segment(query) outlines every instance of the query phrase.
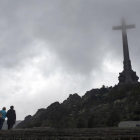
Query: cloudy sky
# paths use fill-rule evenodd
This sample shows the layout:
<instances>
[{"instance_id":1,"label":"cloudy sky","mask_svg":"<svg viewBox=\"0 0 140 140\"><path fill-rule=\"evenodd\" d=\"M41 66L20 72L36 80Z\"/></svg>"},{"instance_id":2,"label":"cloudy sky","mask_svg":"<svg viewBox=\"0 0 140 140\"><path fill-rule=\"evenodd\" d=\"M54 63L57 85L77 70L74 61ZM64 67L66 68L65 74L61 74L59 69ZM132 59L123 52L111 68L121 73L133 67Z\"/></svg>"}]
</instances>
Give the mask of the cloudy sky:
<instances>
[{"instance_id":1,"label":"cloudy sky","mask_svg":"<svg viewBox=\"0 0 140 140\"><path fill-rule=\"evenodd\" d=\"M63 102L70 94L77 93L81 96L87 91L93 88L99 88L103 85L109 86L113 86L118 83L118 75L123 69L123 65L122 38L121 31L113 31L111 27L121 25L121 17L125 17L127 24L135 24L136 28L127 31L129 44L130 56L133 70L136 71L138 76L140 76L140 67L139 63L140 55L140 0L0 0L0 108L5 106L8 110L11 105L14 105L17 115L17 120L22 120L27 115L32 115L40 108L47 108L47 106L56 101Z\"/></svg>"}]
</instances>

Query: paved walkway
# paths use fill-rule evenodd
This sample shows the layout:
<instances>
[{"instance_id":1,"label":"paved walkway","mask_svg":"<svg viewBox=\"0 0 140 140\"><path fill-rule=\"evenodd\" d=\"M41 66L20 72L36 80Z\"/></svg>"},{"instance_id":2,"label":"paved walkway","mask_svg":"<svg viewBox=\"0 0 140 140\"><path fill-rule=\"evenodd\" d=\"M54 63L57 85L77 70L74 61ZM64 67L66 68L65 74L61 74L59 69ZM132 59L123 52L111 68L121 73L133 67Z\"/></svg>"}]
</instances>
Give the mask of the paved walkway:
<instances>
[{"instance_id":1,"label":"paved walkway","mask_svg":"<svg viewBox=\"0 0 140 140\"><path fill-rule=\"evenodd\" d=\"M7 130L1 130L0 133L0 140L140 140L140 128L100 128L82 129L58 129L40 128L36 128L32 129L23 129Z\"/></svg>"}]
</instances>

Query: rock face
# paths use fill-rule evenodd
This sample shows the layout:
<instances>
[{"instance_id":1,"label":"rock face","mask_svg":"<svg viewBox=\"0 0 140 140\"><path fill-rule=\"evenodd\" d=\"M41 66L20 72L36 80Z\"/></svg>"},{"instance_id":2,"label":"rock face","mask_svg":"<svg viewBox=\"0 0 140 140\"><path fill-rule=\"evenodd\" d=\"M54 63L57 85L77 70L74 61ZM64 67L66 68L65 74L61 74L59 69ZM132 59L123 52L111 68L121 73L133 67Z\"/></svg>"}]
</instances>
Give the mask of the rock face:
<instances>
[{"instance_id":1,"label":"rock face","mask_svg":"<svg viewBox=\"0 0 140 140\"><path fill-rule=\"evenodd\" d=\"M16 128L24 128L43 127L64 128L74 128L79 127L77 128L90 127L107 127L118 126L119 121L136 121L140 120L140 85L139 83L137 84L128 84L111 87L108 88L104 86L102 88L98 89L93 89L89 91L86 92L84 96L81 97L77 94L76 93L72 95L70 93L69 97L60 104L59 102L55 102L53 103L45 109L40 109L32 116L30 115L24 118L26 119L19 124L18 124Z\"/></svg>"}]
</instances>

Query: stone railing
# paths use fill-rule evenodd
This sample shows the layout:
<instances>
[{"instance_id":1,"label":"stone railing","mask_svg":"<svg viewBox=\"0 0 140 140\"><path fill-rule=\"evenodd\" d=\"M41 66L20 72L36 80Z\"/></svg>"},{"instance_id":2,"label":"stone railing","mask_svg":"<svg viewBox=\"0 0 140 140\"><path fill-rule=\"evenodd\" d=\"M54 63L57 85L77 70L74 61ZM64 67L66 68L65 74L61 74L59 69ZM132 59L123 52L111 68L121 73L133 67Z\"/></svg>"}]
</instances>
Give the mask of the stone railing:
<instances>
[{"instance_id":1,"label":"stone railing","mask_svg":"<svg viewBox=\"0 0 140 140\"><path fill-rule=\"evenodd\" d=\"M34 128L32 129L27 129L1 130L0 133L0 140L140 140L140 128L103 128L79 129L60 129L42 128Z\"/></svg>"}]
</instances>

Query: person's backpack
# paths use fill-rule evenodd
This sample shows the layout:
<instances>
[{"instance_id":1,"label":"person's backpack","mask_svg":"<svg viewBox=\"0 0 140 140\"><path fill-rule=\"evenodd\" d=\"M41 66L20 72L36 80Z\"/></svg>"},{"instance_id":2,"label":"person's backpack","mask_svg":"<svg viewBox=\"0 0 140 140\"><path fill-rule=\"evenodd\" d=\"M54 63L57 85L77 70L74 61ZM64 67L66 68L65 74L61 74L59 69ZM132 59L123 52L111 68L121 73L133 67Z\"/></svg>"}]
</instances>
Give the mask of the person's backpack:
<instances>
[{"instance_id":1,"label":"person's backpack","mask_svg":"<svg viewBox=\"0 0 140 140\"><path fill-rule=\"evenodd\" d=\"M2 112L0 112L0 120L2 117Z\"/></svg>"}]
</instances>

